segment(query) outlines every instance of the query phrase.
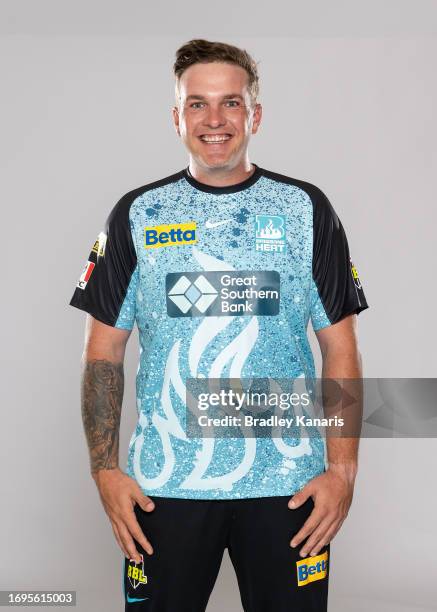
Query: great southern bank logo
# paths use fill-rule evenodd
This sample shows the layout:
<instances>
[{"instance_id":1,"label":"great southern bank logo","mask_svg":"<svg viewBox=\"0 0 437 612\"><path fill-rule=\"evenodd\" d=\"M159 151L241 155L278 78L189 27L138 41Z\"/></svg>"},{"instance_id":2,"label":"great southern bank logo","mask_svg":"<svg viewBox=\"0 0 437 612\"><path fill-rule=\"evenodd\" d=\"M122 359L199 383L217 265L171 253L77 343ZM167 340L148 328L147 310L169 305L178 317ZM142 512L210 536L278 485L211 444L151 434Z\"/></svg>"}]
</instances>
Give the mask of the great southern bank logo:
<instances>
[{"instance_id":1,"label":"great southern bank logo","mask_svg":"<svg viewBox=\"0 0 437 612\"><path fill-rule=\"evenodd\" d=\"M276 252L285 253L286 249L285 216L281 215L256 215L255 220L255 247L256 251Z\"/></svg>"},{"instance_id":2,"label":"great southern bank logo","mask_svg":"<svg viewBox=\"0 0 437 612\"><path fill-rule=\"evenodd\" d=\"M174 303L182 314L185 316L194 305L201 315L208 309L218 296L218 293L214 286L201 273L193 282L185 275L180 276L176 282L167 293L168 298Z\"/></svg>"},{"instance_id":3,"label":"great southern bank logo","mask_svg":"<svg viewBox=\"0 0 437 612\"><path fill-rule=\"evenodd\" d=\"M306 558L296 562L297 570L297 582L299 587L303 586L311 582L325 578L327 576L328 560L328 552L327 550L321 555Z\"/></svg>"},{"instance_id":4,"label":"great southern bank logo","mask_svg":"<svg viewBox=\"0 0 437 612\"><path fill-rule=\"evenodd\" d=\"M273 316L279 314L280 294L280 277L277 271L258 271L216 271L167 273L166 278L166 292L167 314L171 317L222 316L267 315Z\"/></svg>"},{"instance_id":5,"label":"great southern bank logo","mask_svg":"<svg viewBox=\"0 0 437 612\"><path fill-rule=\"evenodd\" d=\"M186 244L193 244L197 243L196 232L196 222L193 221L176 224L166 224L154 226L148 226L144 227L144 247L147 249L174 246L178 246Z\"/></svg>"}]
</instances>

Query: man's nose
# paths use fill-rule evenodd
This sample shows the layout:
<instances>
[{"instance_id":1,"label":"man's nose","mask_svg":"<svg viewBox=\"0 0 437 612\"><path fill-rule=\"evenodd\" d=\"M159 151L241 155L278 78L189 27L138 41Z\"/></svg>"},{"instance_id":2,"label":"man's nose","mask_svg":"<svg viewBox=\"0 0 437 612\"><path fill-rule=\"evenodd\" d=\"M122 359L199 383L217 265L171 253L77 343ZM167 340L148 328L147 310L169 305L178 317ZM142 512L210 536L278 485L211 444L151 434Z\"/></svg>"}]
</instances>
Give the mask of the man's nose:
<instances>
[{"instance_id":1,"label":"man's nose","mask_svg":"<svg viewBox=\"0 0 437 612\"><path fill-rule=\"evenodd\" d=\"M212 128L216 128L221 126L225 124L226 122L221 106L214 106L210 105L204 120L205 124Z\"/></svg>"}]
</instances>

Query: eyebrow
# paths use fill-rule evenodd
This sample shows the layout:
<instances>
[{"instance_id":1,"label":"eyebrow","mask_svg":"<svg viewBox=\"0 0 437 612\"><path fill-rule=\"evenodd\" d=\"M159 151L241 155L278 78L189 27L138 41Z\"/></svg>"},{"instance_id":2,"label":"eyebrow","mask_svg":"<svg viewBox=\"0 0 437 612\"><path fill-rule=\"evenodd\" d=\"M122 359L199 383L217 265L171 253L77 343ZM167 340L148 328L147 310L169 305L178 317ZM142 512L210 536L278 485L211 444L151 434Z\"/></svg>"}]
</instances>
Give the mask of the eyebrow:
<instances>
[{"instance_id":1,"label":"eyebrow","mask_svg":"<svg viewBox=\"0 0 437 612\"><path fill-rule=\"evenodd\" d=\"M189 95L186 99L187 101L192 100L206 100L205 96L193 94ZM223 95L223 99L233 99L237 98L241 100L244 100L243 96L239 94L228 94L224 96Z\"/></svg>"}]
</instances>

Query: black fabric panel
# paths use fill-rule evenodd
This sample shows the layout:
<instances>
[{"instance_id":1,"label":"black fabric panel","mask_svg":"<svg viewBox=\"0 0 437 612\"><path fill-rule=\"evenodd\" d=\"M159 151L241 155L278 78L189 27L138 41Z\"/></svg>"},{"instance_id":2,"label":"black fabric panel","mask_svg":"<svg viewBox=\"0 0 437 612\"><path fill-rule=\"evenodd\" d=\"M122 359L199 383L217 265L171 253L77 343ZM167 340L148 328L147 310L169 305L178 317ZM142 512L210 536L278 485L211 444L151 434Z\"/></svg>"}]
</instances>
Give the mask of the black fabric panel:
<instances>
[{"instance_id":1,"label":"black fabric panel","mask_svg":"<svg viewBox=\"0 0 437 612\"><path fill-rule=\"evenodd\" d=\"M349 314L357 314L369 307L359 278L354 279L348 244L344 229L337 215L325 194L317 187L311 183L261 169L262 173L268 178L298 187L308 194L313 204L313 257L312 266L313 278L318 290L320 298L331 323L335 323Z\"/></svg>"},{"instance_id":2,"label":"black fabric panel","mask_svg":"<svg viewBox=\"0 0 437 612\"><path fill-rule=\"evenodd\" d=\"M331 323L337 322L349 314L357 314L369 307L359 278L354 279L348 243L344 229L328 198L318 189L313 195L313 261L312 266L313 278L318 290L320 298Z\"/></svg>"},{"instance_id":3,"label":"black fabric panel","mask_svg":"<svg viewBox=\"0 0 437 612\"><path fill-rule=\"evenodd\" d=\"M129 284L137 264L137 258L130 225L129 214L130 208L135 199L147 191L180 179L183 177L182 171L168 177L131 191L124 195L113 208L105 224L104 231L107 235L106 248L103 256L99 256L92 250L88 259L96 265L84 290L77 286L70 301L70 305L85 311L101 322L111 326L115 326L128 289Z\"/></svg>"},{"instance_id":4,"label":"black fabric panel","mask_svg":"<svg viewBox=\"0 0 437 612\"><path fill-rule=\"evenodd\" d=\"M84 289L77 287L69 304L91 313L96 319L114 327L125 298L129 283L137 262L129 221L129 212L132 199L123 197L112 210L105 224L104 231L107 235L105 251L102 257L92 251L88 259L96 264Z\"/></svg>"}]
</instances>

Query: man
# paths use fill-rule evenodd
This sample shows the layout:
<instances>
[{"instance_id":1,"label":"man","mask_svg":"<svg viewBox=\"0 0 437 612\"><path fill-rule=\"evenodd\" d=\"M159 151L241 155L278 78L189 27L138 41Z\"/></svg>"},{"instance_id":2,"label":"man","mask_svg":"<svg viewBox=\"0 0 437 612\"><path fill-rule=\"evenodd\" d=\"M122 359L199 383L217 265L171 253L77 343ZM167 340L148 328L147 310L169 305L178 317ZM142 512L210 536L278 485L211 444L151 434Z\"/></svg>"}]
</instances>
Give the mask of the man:
<instances>
[{"instance_id":1,"label":"man","mask_svg":"<svg viewBox=\"0 0 437 612\"><path fill-rule=\"evenodd\" d=\"M357 439L330 438L326 446L320 436L291 439L227 434L213 438L189 437L186 428L188 379L315 378L314 363L306 333L310 317L323 355L323 378L361 378L361 367L356 335L356 315L368 306L349 253L344 229L325 195L315 185L267 171L249 161L248 143L261 124L257 67L247 52L226 44L193 39L178 50L174 67L177 103L173 110L174 125L189 154L188 167L164 179L130 191L114 207L93 248L70 303L88 312L82 386L82 415L90 452L91 471L118 543L125 555L123 579L127 609L155 612L201 612L205 609L218 573L224 549L228 548L237 576L245 612L320 612L327 609L329 544L343 522L350 507L357 468ZM118 467L118 436L123 393L123 361L127 342L135 321L139 329L140 359L137 380L138 422L130 442L126 474Z\"/></svg>"}]
</instances>

